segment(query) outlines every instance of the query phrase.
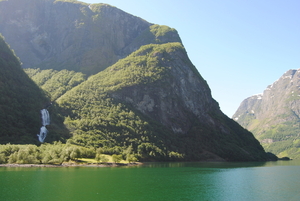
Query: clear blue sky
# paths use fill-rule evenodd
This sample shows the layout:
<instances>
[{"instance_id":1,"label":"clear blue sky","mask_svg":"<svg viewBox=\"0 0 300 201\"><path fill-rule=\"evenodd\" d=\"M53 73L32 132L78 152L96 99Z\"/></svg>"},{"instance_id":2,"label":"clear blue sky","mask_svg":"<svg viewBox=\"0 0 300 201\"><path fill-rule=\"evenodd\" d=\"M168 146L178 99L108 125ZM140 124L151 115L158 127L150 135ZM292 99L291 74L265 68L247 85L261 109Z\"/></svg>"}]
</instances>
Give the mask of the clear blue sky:
<instances>
[{"instance_id":1,"label":"clear blue sky","mask_svg":"<svg viewBox=\"0 0 300 201\"><path fill-rule=\"evenodd\" d=\"M289 69L296 69L300 68L300 0L189 0L185 1L181 0L153 0L149 1L135 0L82 0L83 2L92 3L107 3L133 15L140 17L149 22L156 24L169 26L177 30L192 62L209 85L215 100L219 102L222 111L230 117L234 114L242 101L249 96L263 92L267 86L271 84Z\"/></svg>"}]
</instances>

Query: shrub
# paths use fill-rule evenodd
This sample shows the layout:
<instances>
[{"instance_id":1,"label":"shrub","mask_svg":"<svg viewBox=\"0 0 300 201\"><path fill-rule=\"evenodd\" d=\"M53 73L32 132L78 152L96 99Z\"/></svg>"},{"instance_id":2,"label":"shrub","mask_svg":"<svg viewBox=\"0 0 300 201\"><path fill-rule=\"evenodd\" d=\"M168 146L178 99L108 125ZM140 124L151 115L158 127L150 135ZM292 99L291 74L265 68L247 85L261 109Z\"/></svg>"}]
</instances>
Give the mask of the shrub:
<instances>
[{"instance_id":1,"label":"shrub","mask_svg":"<svg viewBox=\"0 0 300 201\"><path fill-rule=\"evenodd\" d=\"M112 157L112 159L114 163L118 163L122 160L122 156L120 155L113 154Z\"/></svg>"}]
</instances>

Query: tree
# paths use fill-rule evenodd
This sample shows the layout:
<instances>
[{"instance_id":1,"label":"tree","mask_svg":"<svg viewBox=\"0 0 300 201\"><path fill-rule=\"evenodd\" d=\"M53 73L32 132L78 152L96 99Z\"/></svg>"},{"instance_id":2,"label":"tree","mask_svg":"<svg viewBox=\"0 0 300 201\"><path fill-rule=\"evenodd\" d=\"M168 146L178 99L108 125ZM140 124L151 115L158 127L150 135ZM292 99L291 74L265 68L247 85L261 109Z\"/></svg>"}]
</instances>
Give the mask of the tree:
<instances>
[{"instance_id":1,"label":"tree","mask_svg":"<svg viewBox=\"0 0 300 201\"><path fill-rule=\"evenodd\" d=\"M130 155L127 155L126 159L129 163L136 162L139 160L132 154L128 154Z\"/></svg>"},{"instance_id":2,"label":"tree","mask_svg":"<svg viewBox=\"0 0 300 201\"><path fill-rule=\"evenodd\" d=\"M101 162L106 163L110 160L103 154L96 154L95 161L96 159L97 163Z\"/></svg>"},{"instance_id":3,"label":"tree","mask_svg":"<svg viewBox=\"0 0 300 201\"><path fill-rule=\"evenodd\" d=\"M73 149L71 153L70 154L70 158L73 160L75 160L79 158L80 156L80 152L79 148L75 147L73 147Z\"/></svg>"},{"instance_id":4,"label":"tree","mask_svg":"<svg viewBox=\"0 0 300 201\"><path fill-rule=\"evenodd\" d=\"M0 164L5 164L6 162L6 158L5 154L1 153L0 156Z\"/></svg>"},{"instance_id":5,"label":"tree","mask_svg":"<svg viewBox=\"0 0 300 201\"><path fill-rule=\"evenodd\" d=\"M113 154L112 157L112 159L114 163L118 163L122 160L122 156L120 155Z\"/></svg>"}]
</instances>

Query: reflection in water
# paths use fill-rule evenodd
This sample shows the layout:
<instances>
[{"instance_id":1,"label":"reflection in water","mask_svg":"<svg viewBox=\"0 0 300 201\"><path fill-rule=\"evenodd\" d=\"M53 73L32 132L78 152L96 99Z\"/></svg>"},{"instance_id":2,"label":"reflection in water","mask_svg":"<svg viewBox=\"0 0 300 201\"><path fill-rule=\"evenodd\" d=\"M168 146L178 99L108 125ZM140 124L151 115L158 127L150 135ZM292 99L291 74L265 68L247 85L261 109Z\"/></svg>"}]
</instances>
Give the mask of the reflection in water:
<instances>
[{"instance_id":1,"label":"reflection in water","mask_svg":"<svg viewBox=\"0 0 300 201\"><path fill-rule=\"evenodd\" d=\"M153 167L151 168L157 167L155 168L162 167L188 167L207 168L234 168L253 167L260 167L265 166L270 162L158 162L156 163L144 163L144 167Z\"/></svg>"},{"instance_id":2,"label":"reflection in water","mask_svg":"<svg viewBox=\"0 0 300 201\"><path fill-rule=\"evenodd\" d=\"M296 161L281 161L277 162L257 163L147 163L143 166L125 167L115 167L99 168L95 167L43 168L10 168L0 167L0 200L42 200L81 200L149 200L247 200L298 200L299 196L298 190L300 186L300 163Z\"/></svg>"}]
</instances>

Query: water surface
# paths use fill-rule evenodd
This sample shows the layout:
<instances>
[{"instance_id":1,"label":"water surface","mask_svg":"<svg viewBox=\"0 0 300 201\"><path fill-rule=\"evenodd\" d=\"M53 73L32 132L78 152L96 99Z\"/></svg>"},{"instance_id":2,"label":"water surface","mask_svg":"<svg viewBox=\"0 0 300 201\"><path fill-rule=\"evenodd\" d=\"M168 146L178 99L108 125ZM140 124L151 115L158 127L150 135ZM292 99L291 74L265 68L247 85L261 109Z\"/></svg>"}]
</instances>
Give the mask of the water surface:
<instances>
[{"instance_id":1,"label":"water surface","mask_svg":"<svg viewBox=\"0 0 300 201\"><path fill-rule=\"evenodd\" d=\"M148 163L142 166L126 167L60 167L56 168L42 167L0 167L0 200L52 200L114 200L118 201L123 200L133 201L138 200L144 201L173 200L239 200L269 200L299 200L300 196L300 161L277 161L279 162L255 163Z\"/></svg>"}]
</instances>

